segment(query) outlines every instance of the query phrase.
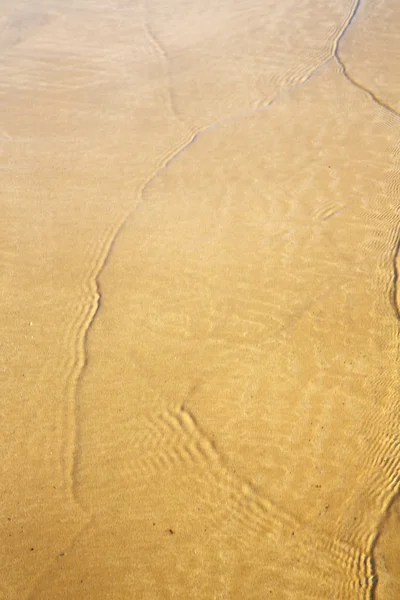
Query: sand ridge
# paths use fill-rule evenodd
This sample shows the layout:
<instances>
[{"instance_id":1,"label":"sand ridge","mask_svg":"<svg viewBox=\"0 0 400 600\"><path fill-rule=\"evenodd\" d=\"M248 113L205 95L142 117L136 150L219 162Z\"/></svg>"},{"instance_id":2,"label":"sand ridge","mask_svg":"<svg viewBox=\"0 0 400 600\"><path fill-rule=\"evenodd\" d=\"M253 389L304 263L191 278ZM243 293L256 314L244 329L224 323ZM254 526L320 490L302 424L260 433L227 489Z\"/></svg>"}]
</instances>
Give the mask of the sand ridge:
<instances>
[{"instance_id":1,"label":"sand ridge","mask_svg":"<svg viewBox=\"0 0 400 600\"><path fill-rule=\"evenodd\" d=\"M398 348L398 161L399 121L395 106L358 71L357 54L349 51L359 35L369 35L369 4L299 3L226 3L201 7L182 4L109 2L62 7L56 2L44 2L28 15L23 3L3 18L3 150L3 276L2 315L4 362L4 528L8 546L4 551L3 598L145 598L184 597L257 598L264 594L282 598L368 598L379 588L373 552L383 519L398 490L397 414Z\"/></svg>"}]
</instances>

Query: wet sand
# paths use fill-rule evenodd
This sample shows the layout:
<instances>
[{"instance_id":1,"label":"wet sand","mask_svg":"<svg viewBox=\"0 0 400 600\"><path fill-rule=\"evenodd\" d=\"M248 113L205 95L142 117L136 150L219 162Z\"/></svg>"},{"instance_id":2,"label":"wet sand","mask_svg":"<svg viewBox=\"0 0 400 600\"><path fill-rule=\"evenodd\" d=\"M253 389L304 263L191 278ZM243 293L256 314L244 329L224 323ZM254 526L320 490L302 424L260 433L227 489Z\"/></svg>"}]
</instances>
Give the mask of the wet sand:
<instances>
[{"instance_id":1,"label":"wet sand","mask_svg":"<svg viewBox=\"0 0 400 600\"><path fill-rule=\"evenodd\" d=\"M399 385L400 93L398 33L400 10L396 2L253 2L185 3L75 2L67 7L55 0L4 5L0 11L1 89L1 209L0 213L2 400L2 528L0 600L123 599L261 599L396 598L399 585Z\"/></svg>"}]
</instances>

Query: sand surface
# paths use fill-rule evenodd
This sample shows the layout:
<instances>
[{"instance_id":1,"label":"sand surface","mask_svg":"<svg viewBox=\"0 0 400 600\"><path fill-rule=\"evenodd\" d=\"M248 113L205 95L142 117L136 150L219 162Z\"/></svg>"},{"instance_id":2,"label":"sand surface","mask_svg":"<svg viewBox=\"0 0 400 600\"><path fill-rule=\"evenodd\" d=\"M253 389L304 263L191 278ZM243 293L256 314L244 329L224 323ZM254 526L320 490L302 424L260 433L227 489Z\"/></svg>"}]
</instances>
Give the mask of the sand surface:
<instances>
[{"instance_id":1,"label":"sand surface","mask_svg":"<svg viewBox=\"0 0 400 600\"><path fill-rule=\"evenodd\" d=\"M0 600L123 600L398 599L400 591L400 506L399 502L400 432L399 394L400 258L400 5L397 0L230 0L133 2L129 0L18 0L0 4L0 202L1 493Z\"/></svg>"}]
</instances>

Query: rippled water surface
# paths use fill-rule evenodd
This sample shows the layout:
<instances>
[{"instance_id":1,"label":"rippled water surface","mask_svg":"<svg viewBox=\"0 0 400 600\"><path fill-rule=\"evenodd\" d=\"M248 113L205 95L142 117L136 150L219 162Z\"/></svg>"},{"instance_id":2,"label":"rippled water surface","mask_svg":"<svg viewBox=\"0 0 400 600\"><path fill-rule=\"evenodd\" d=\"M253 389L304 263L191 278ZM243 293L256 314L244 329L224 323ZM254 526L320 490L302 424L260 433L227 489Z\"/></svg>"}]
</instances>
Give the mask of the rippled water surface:
<instances>
[{"instance_id":1,"label":"rippled water surface","mask_svg":"<svg viewBox=\"0 0 400 600\"><path fill-rule=\"evenodd\" d=\"M400 238L400 4L394 0L207 0L203 2L107 0L20 0L0 3L0 86L1 446L2 450L0 600L124 600L397 599L400 593L399 414Z\"/></svg>"}]
</instances>

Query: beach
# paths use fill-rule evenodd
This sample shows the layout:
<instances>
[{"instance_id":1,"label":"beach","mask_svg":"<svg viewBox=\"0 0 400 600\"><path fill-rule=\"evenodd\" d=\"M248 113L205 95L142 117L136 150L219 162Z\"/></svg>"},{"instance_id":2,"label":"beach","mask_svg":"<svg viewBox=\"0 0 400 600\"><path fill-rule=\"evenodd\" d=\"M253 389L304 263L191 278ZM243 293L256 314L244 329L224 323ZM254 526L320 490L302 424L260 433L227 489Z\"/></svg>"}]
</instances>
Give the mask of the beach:
<instances>
[{"instance_id":1,"label":"beach","mask_svg":"<svg viewBox=\"0 0 400 600\"><path fill-rule=\"evenodd\" d=\"M400 588L399 505L400 149L400 78L398 74L400 7L394 0L247 2L243 0L201 3L78 0L66 5L57 0L18 1L0 8L1 94L1 208L0 212L2 424L2 528L0 600L261 599L395 599Z\"/></svg>"}]
</instances>

